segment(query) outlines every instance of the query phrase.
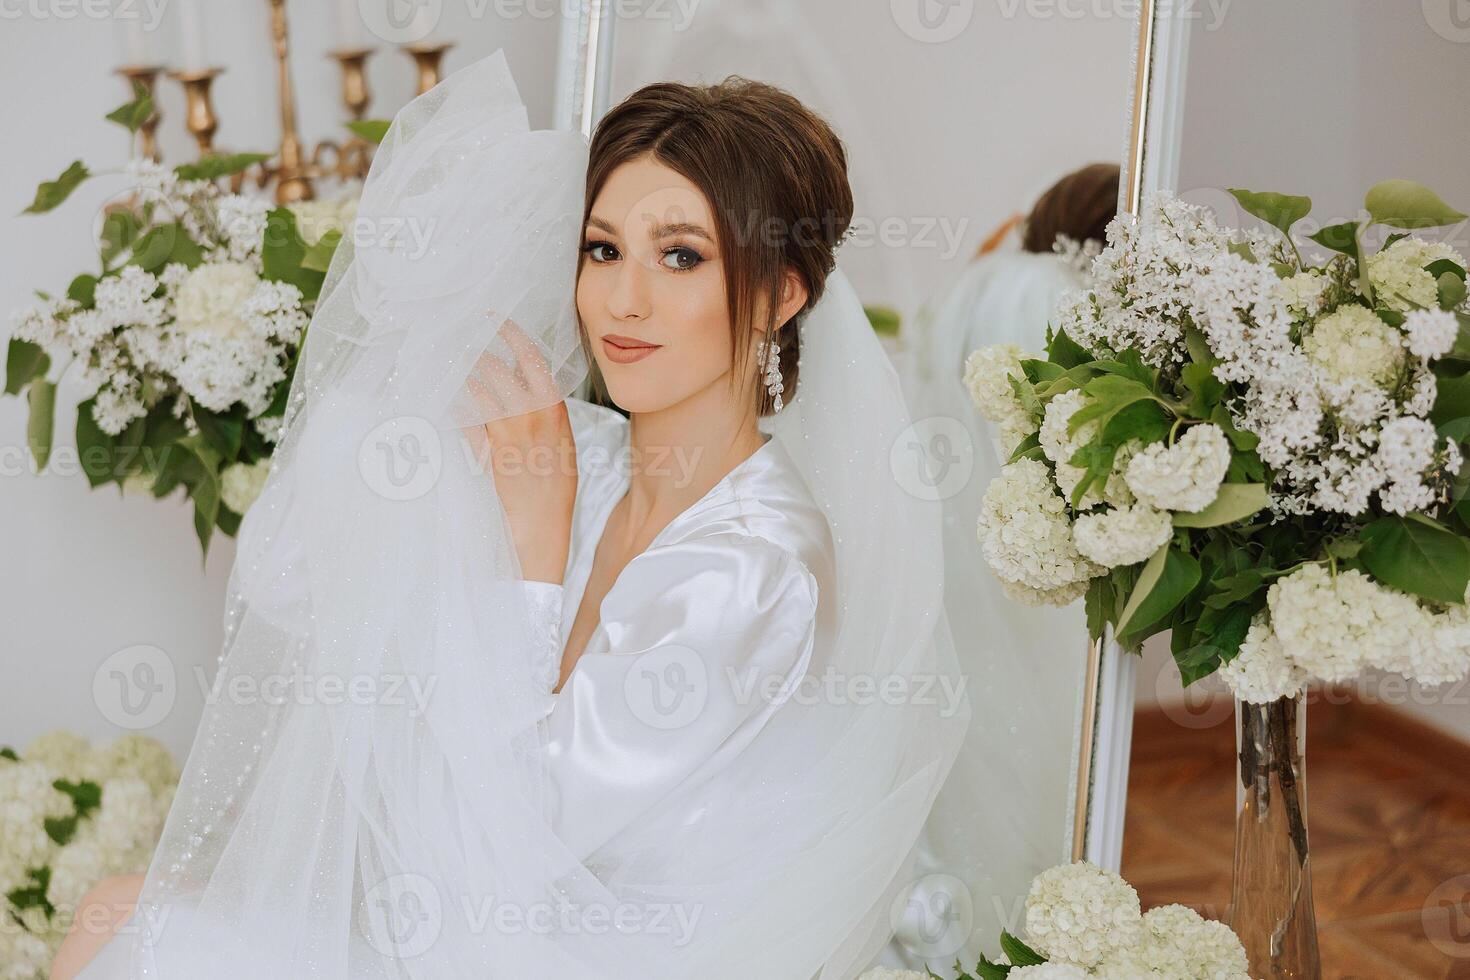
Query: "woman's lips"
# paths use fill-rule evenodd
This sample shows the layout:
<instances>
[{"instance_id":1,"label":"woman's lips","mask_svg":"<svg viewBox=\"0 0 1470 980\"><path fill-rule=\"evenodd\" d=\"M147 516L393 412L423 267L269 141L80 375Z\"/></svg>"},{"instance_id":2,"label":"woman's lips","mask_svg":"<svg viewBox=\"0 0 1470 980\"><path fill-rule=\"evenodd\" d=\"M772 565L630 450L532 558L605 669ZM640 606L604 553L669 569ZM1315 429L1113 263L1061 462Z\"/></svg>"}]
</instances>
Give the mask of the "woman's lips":
<instances>
[{"instance_id":1,"label":"woman's lips","mask_svg":"<svg viewBox=\"0 0 1470 980\"><path fill-rule=\"evenodd\" d=\"M660 345L645 344L631 338L617 337L615 342L611 337L603 337L602 344L606 355L611 362L619 364L629 364L639 361L659 349Z\"/></svg>"}]
</instances>

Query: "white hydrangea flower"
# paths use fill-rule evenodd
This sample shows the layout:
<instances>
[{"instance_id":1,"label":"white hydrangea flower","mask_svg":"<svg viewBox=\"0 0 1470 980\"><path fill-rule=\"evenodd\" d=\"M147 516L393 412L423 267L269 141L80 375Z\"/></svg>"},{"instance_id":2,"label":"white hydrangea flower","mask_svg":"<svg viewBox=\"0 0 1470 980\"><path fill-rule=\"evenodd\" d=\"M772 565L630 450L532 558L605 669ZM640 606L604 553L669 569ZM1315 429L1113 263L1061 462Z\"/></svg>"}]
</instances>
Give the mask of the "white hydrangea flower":
<instances>
[{"instance_id":1,"label":"white hydrangea flower","mask_svg":"<svg viewBox=\"0 0 1470 980\"><path fill-rule=\"evenodd\" d=\"M986 490L976 528L988 563L1000 579L1048 592L1083 581L1104 571L1081 556L1075 548L1065 505L1044 463L1028 458L1008 464Z\"/></svg>"},{"instance_id":2,"label":"white hydrangea flower","mask_svg":"<svg viewBox=\"0 0 1470 980\"><path fill-rule=\"evenodd\" d=\"M198 265L184 278L175 297L175 328L186 333L207 333L223 339L246 337L252 333L244 318L243 305L261 280L254 269L242 262L227 261Z\"/></svg>"},{"instance_id":3,"label":"white hydrangea flower","mask_svg":"<svg viewBox=\"0 0 1470 980\"><path fill-rule=\"evenodd\" d=\"M1089 585L1089 580L1083 579L1052 589L1037 589L1020 582L1012 582L1000 579L1002 591L1009 599L1031 606L1044 606L1065 607L1085 595Z\"/></svg>"},{"instance_id":4,"label":"white hydrangea flower","mask_svg":"<svg viewBox=\"0 0 1470 980\"><path fill-rule=\"evenodd\" d=\"M1334 683L1356 677L1365 666L1387 662L1401 656L1400 647L1425 642L1430 634L1430 613L1412 596L1389 589L1355 569L1340 570L1335 577L1323 564L1310 564L1272 583L1267 598L1272 629L1288 655L1311 676Z\"/></svg>"},{"instance_id":5,"label":"white hydrangea flower","mask_svg":"<svg viewBox=\"0 0 1470 980\"><path fill-rule=\"evenodd\" d=\"M1008 380L1012 376L1025 379L1020 363L1024 356L1019 346L1012 342L976 349L966 359L963 381L975 404L986 418L998 426L1003 454L1007 457L1033 429L1032 421Z\"/></svg>"},{"instance_id":6,"label":"white hydrangea flower","mask_svg":"<svg viewBox=\"0 0 1470 980\"><path fill-rule=\"evenodd\" d=\"M1467 261L1447 243L1429 242L1410 236L1398 240L1386 248L1366 257L1367 276L1374 287L1378 301L1390 308L1405 312L1418 307L1437 306L1438 290L1436 278L1424 269L1436 260L1448 258L1464 268Z\"/></svg>"},{"instance_id":7,"label":"white hydrangea flower","mask_svg":"<svg viewBox=\"0 0 1470 980\"><path fill-rule=\"evenodd\" d=\"M1305 317L1313 317L1321 311L1325 289L1330 281L1316 269L1307 269L1281 280L1276 287L1277 294L1288 309Z\"/></svg>"},{"instance_id":8,"label":"white hydrangea flower","mask_svg":"<svg viewBox=\"0 0 1470 980\"><path fill-rule=\"evenodd\" d=\"M54 952L44 939L26 929L17 927L13 922L0 927L0 980L38 980L49 975Z\"/></svg>"},{"instance_id":9,"label":"white hydrangea flower","mask_svg":"<svg viewBox=\"0 0 1470 980\"><path fill-rule=\"evenodd\" d=\"M1069 501L1075 488L1086 472L1084 468L1073 465L1069 461L1074 453L1093 439L1098 432L1098 422L1090 421L1080 427L1075 434L1068 434L1068 425L1072 415L1086 403L1088 397L1079 389L1070 389L1048 400L1038 436L1044 455L1053 462L1055 469L1055 480L1064 497ZM1077 505L1077 510L1087 510L1103 502L1104 498L1095 486L1089 488Z\"/></svg>"},{"instance_id":10,"label":"white hydrangea flower","mask_svg":"<svg viewBox=\"0 0 1470 980\"><path fill-rule=\"evenodd\" d=\"M1339 382L1359 381L1386 388L1396 381L1403 367L1405 356L1403 335L1397 328L1391 327L1370 310L1358 304L1345 304L1318 320L1302 341L1302 348L1308 358L1328 379Z\"/></svg>"},{"instance_id":11,"label":"white hydrangea flower","mask_svg":"<svg viewBox=\"0 0 1470 980\"><path fill-rule=\"evenodd\" d=\"M1168 513L1141 503L1127 508L1111 508L1078 516L1073 525L1073 538L1079 552L1091 561L1109 568L1135 564L1145 560L1169 540L1173 532L1172 516Z\"/></svg>"},{"instance_id":12,"label":"white hydrangea flower","mask_svg":"<svg viewBox=\"0 0 1470 980\"><path fill-rule=\"evenodd\" d=\"M1231 452L1229 441L1220 427L1211 423L1190 426L1173 446L1157 442L1144 448L1131 458L1124 476L1129 488L1138 499L1160 510L1198 512L1214 501L1230 464Z\"/></svg>"},{"instance_id":13,"label":"white hydrangea flower","mask_svg":"<svg viewBox=\"0 0 1470 980\"><path fill-rule=\"evenodd\" d=\"M155 738L130 732L93 751L96 762L94 772L111 778L126 777L142 779L155 794L160 794L177 783L180 777L179 766L173 755L164 744Z\"/></svg>"},{"instance_id":14,"label":"white hydrangea flower","mask_svg":"<svg viewBox=\"0 0 1470 980\"><path fill-rule=\"evenodd\" d=\"M1408 348L1415 356L1428 360L1440 358L1452 348L1458 333L1458 322L1452 312L1436 308L1415 309L1407 313L1402 329L1406 335Z\"/></svg>"},{"instance_id":15,"label":"white hydrangea flower","mask_svg":"<svg viewBox=\"0 0 1470 980\"><path fill-rule=\"evenodd\" d=\"M97 770L93 757L91 744L83 737L65 730L57 729L39 735L26 745L20 755L24 761L44 764L57 777L75 781L95 778Z\"/></svg>"},{"instance_id":16,"label":"white hydrangea flower","mask_svg":"<svg viewBox=\"0 0 1470 980\"><path fill-rule=\"evenodd\" d=\"M220 497L223 504L237 514L243 515L259 495L264 486L270 471L270 460L268 456L252 464L234 463L224 469L221 474Z\"/></svg>"},{"instance_id":17,"label":"white hydrangea flower","mask_svg":"<svg viewBox=\"0 0 1470 980\"><path fill-rule=\"evenodd\" d=\"M1181 905L1167 905L1149 910L1143 917L1144 934L1141 944L1120 951L1099 965L1095 975L1106 980L1249 980L1247 956L1238 937L1223 923L1204 919L1193 910Z\"/></svg>"},{"instance_id":18,"label":"white hydrangea flower","mask_svg":"<svg viewBox=\"0 0 1470 980\"><path fill-rule=\"evenodd\" d=\"M56 846L45 830L45 820L64 818L75 813L70 797L54 788L56 773L42 763L23 760L18 762L0 759L0 896L30 882L28 869L47 865Z\"/></svg>"},{"instance_id":19,"label":"white hydrangea flower","mask_svg":"<svg viewBox=\"0 0 1470 980\"><path fill-rule=\"evenodd\" d=\"M929 980L929 977L925 974L910 970L896 970L885 967L876 967L860 975L859 980Z\"/></svg>"},{"instance_id":20,"label":"white hydrangea flower","mask_svg":"<svg viewBox=\"0 0 1470 980\"><path fill-rule=\"evenodd\" d=\"M1294 697L1306 688L1310 676L1289 657L1270 627L1268 617L1263 613L1257 613L1236 656L1218 668L1221 678L1237 699L1250 703L1265 704L1286 697Z\"/></svg>"},{"instance_id":21,"label":"white hydrangea flower","mask_svg":"<svg viewBox=\"0 0 1470 980\"><path fill-rule=\"evenodd\" d=\"M1086 862L1078 862L1048 869L1035 878L1025 901L1025 930L1028 943L1050 961L1091 969L1119 950L1137 944L1143 933L1139 899L1136 890L1118 875Z\"/></svg>"},{"instance_id":22,"label":"white hydrangea flower","mask_svg":"<svg viewBox=\"0 0 1470 980\"><path fill-rule=\"evenodd\" d=\"M1089 974L1077 966L1066 963L1047 962L1042 964L1013 968L1007 975L1007 980L1088 980Z\"/></svg>"}]
</instances>

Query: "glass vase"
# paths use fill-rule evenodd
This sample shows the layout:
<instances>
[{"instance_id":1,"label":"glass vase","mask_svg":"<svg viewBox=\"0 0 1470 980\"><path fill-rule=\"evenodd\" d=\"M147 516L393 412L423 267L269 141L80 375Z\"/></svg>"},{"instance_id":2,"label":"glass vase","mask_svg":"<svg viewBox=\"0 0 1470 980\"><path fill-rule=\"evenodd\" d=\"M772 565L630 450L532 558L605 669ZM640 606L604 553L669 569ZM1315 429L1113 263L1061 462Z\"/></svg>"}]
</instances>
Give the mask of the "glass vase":
<instances>
[{"instance_id":1,"label":"glass vase","mask_svg":"<svg viewBox=\"0 0 1470 980\"><path fill-rule=\"evenodd\" d=\"M1305 693L1260 705L1236 700L1237 807L1233 879L1230 925L1242 941L1250 962L1250 976L1259 980L1321 980L1321 969L1312 896L1307 826L1305 770L1306 705Z\"/></svg>"}]
</instances>

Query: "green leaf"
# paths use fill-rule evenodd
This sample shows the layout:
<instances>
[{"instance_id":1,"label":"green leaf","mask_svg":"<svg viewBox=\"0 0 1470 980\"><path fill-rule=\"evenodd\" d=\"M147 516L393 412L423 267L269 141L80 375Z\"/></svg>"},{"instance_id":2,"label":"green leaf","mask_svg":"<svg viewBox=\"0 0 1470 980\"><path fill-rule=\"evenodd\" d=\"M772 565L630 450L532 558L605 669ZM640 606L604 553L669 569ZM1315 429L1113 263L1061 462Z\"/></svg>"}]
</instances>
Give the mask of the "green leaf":
<instances>
[{"instance_id":1,"label":"green leaf","mask_svg":"<svg viewBox=\"0 0 1470 980\"><path fill-rule=\"evenodd\" d=\"M391 120L378 119L350 121L346 123L348 129L360 138L373 143L380 143L385 136L391 124Z\"/></svg>"},{"instance_id":2,"label":"green leaf","mask_svg":"<svg viewBox=\"0 0 1470 980\"><path fill-rule=\"evenodd\" d=\"M27 869L26 875L31 880L31 884L18 887L6 893L6 897L17 910L40 908L49 921L55 914L56 910L47 898L52 871L49 865ZM10 923L6 922L6 927L10 928Z\"/></svg>"},{"instance_id":3,"label":"green leaf","mask_svg":"<svg viewBox=\"0 0 1470 980\"><path fill-rule=\"evenodd\" d=\"M1066 375L1066 369L1060 365L1050 361L1036 358L1026 358L1019 362L1025 377L1035 385L1045 382L1053 381Z\"/></svg>"},{"instance_id":4,"label":"green leaf","mask_svg":"<svg viewBox=\"0 0 1470 980\"><path fill-rule=\"evenodd\" d=\"M80 183L89 177L90 173L80 160L74 160L56 180L42 183L38 186L33 203L20 213L45 213L55 208L65 201Z\"/></svg>"},{"instance_id":5,"label":"green leaf","mask_svg":"<svg viewBox=\"0 0 1470 980\"><path fill-rule=\"evenodd\" d=\"M135 213L125 208L118 208L107 212L103 222L100 237L101 255L105 264L110 262L133 244L140 230L140 224Z\"/></svg>"},{"instance_id":6,"label":"green leaf","mask_svg":"<svg viewBox=\"0 0 1470 980\"><path fill-rule=\"evenodd\" d=\"M1101 575L1090 580L1084 602L1090 639L1100 639L1114 607L1113 582L1109 575Z\"/></svg>"},{"instance_id":7,"label":"green leaf","mask_svg":"<svg viewBox=\"0 0 1470 980\"><path fill-rule=\"evenodd\" d=\"M1229 191L1247 212L1261 219L1289 236L1291 226L1311 212L1312 203L1310 197L1287 195L1269 192L1256 192L1231 187Z\"/></svg>"},{"instance_id":8,"label":"green leaf","mask_svg":"<svg viewBox=\"0 0 1470 980\"><path fill-rule=\"evenodd\" d=\"M1091 363L1094 359L1091 353L1071 339L1064 330L1057 330L1051 338L1047 346L1048 359L1069 369Z\"/></svg>"},{"instance_id":9,"label":"green leaf","mask_svg":"<svg viewBox=\"0 0 1470 980\"><path fill-rule=\"evenodd\" d=\"M174 168L174 172L180 179L191 180L210 180L239 173L252 165L268 160L271 155L264 153L236 153L224 155L209 154L192 163L180 164Z\"/></svg>"},{"instance_id":10,"label":"green leaf","mask_svg":"<svg viewBox=\"0 0 1470 980\"><path fill-rule=\"evenodd\" d=\"M145 85L135 80L133 84L134 100L124 104L106 115L106 119L123 126L134 134L153 112L153 100Z\"/></svg>"},{"instance_id":11,"label":"green leaf","mask_svg":"<svg viewBox=\"0 0 1470 980\"><path fill-rule=\"evenodd\" d=\"M1134 402L1158 399L1150 388L1137 380L1116 374L1104 374L1088 382L1082 389L1089 400L1074 412L1068 422L1068 432L1073 435L1088 422L1095 419L1100 421L1100 429L1116 413Z\"/></svg>"},{"instance_id":12,"label":"green leaf","mask_svg":"<svg viewBox=\"0 0 1470 980\"><path fill-rule=\"evenodd\" d=\"M222 463L227 464L233 461L239 452L245 420L243 408L237 408L228 413L222 414L202 409L196 406L194 412L194 418L205 441L219 456Z\"/></svg>"},{"instance_id":13,"label":"green leaf","mask_svg":"<svg viewBox=\"0 0 1470 980\"><path fill-rule=\"evenodd\" d=\"M1046 959L1022 941L1003 929L1000 938L1000 943L1002 951L1013 966L1018 967L1037 965L1045 963Z\"/></svg>"},{"instance_id":14,"label":"green leaf","mask_svg":"<svg viewBox=\"0 0 1470 980\"><path fill-rule=\"evenodd\" d=\"M1199 564L1193 557L1167 542L1146 563L1115 631L1118 635L1138 639L1142 637L1144 631L1172 611L1199 582L1201 571Z\"/></svg>"},{"instance_id":15,"label":"green leaf","mask_svg":"<svg viewBox=\"0 0 1470 980\"><path fill-rule=\"evenodd\" d=\"M1155 390L1157 382L1157 372L1143 362L1141 354L1136 349L1127 349L1113 359L1096 361L1090 366L1103 373L1117 375L1137 381L1151 391Z\"/></svg>"},{"instance_id":16,"label":"green leaf","mask_svg":"<svg viewBox=\"0 0 1470 980\"><path fill-rule=\"evenodd\" d=\"M68 297L80 304L85 308L91 308L94 304L96 286L99 280L96 276L89 274L82 274L74 278L68 287L67 293Z\"/></svg>"},{"instance_id":17,"label":"green leaf","mask_svg":"<svg viewBox=\"0 0 1470 980\"><path fill-rule=\"evenodd\" d=\"M102 798L102 788L98 783L88 780L73 782L63 779L58 779L53 782L53 787L70 797L79 817L85 817L100 806Z\"/></svg>"},{"instance_id":18,"label":"green leaf","mask_svg":"<svg viewBox=\"0 0 1470 980\"><path fill-rule=\"evenodd\" d=\"M308 247L298 231L295 214L285 207L278 207L269 212L262 246L263 278L295 284L302 292L305 301L315 300L325 277L322 272L303 267Z\"/></svg>"},{"instance_id":19,"label":"green leaf","mask_svg":"<svg viewBox=\"0 0 1470 980\"><path fill-rule=\"evenodd\" d=\"M91 486L96 487L116 480L119 474L115 470L116 447L115 438L99 428L93 416L93 409L96 400L95 396L79 404L77 410L76 441L79 463Z\"/></svg>"},{"instance_id":20,"label":"green leaf","mask_svg":"<svg viewBox=\"0 0 1470 980\"><path fill-rule=\"evenodd\" d=\"M332 229L323 234L319 241L308 248L303 264L307 268L325 272L341 236L340 230ZM881 305L864 305L863 309L874 332L882 336L896 336L900 333L901 323L901 315L893 308Z\"/></svg>"},{"instance_id":21,"label":"green leaf","mask_svg":"<svg viewBox=\"0 0 1470 980\"><path fill-rule=\"evenodd\" d=\"M54 411L57 386L43 378L33 380L28 390L28 400L27 445L39 471L44 470L49 460L54 440Z\"/></svg>"},{"instance_id":22,"label":"green leaf","mask_svg":"<svg viewBox=\"0 0 1470 980\"><path fill-rule=\"evenodd\" d=\"M1226 483L1221 485L1215 500L1201 511L1193 513L1177 512L1173 514L1174 527L1208 528L1234 523L1255 514L1268 505L1267 487L1261 483Z\"/></svg>"},{"instance_id":23,"label":"green leaf","mask_svg":"<svg viewBox=\"0 0 1470 980\"><path fill-rule=\"evenodd\" d=\"M1181 380L1193 396L1189 404L1189 410L1200 418L1208 418L1215 405L1219 404L1226 388L1225 384L1214 376L1212 365L1194 360L1181 369Z\"/></svg>"},{"instance_id":24,"label":"green leaf","mask_svg":"<svg viewBox=\"0 0 1470 980\"><path fill-rule=\"evenodd\" d=\"M5 394L18 395L26 384L39 377L44 377L50 366L49 357L40 345L12 336L9 341L7 353Z\"/></svg>"},{"instance_id":25,"label":"green leaf","mask_svg":"<svg viewBox=\"0 0 1470 980\"><path fill-rule=\"evenodd\" d=\"M1437 378L1436 398L1429 417L1441 434L1457 441L1470 435L1470 376Z\"/></svg>"},{"instance_id":26,"label":"green leaf","mask_svg":"<svg viewBox=\"0 0 1470 980\"><path fill-rule=\"evenodd\" d=\"M1349 222L1324 227L1308 238L1331 250L1346 254L1356 259L1358 254L1357 233L1359 226L1357 222Z\"/></svg>"},{"instance_id":27,"label":"green leaf","mask_svg":"<svg viewBox=\"0 0 1470 980\"><path fill-rule=\"evenodd\" d=\"M1039 421L1045 411L1032 384L1024 378L1011 374L1006 376L1023 409L1030 415L1033 420Z\"/></svg>"},{"instance_id":28,"label":"green leaf","mask_svg":"<svg viewBox=\"0 0 1470 980\"><path fill-rule=\"evenodd\" d=\"M1463 276L1448 271L1439 275L1437 282L1438 290L1438 300L1441 310L1452 310L1458 307L1465 299L1467 295L1467 289L1465 280Z\"/></svg>"},{"instance_id":29,"label":"green leaf","mask_svg":"<svg viewBox=\"0 0 1470 980\"><path fill-rule=\"evenodd\" d=\"M167 223L152 227L134 242L128 264L137 265L150 272L156 272L169 263L181 263L190 268L196 268L203 260L202 250L180 223Z\"/></svg>"},{"instance_id":30,"label":"green leaf","mask_svg":"<svg viewBox=\"0 0 1470 980\"><path fill-rule=\"evenodd\" d=\"M1470 580L1470 548L1464 539L1430 521L1411 519L1394 515L1378 519L1363 529L1360 535L1364 545L1358 556L1365 568L1383 584L1436 602L1463 603L1467 584Z\"/></svg>"},{"instance_id":31,"label":"green leaf","mask_svg":"<svg viewBox=\"0 0 1470 980\"><path fill-rule=\"evenodd\" d=\"M1370 187L1365 199L1365 207L1375 222L1393 227L1409 229L1444 226L1466 219L1466 215L1450 207L1427 187L1412 181L1400 179L1389 179Z\"/></svg>"}]
</instances>

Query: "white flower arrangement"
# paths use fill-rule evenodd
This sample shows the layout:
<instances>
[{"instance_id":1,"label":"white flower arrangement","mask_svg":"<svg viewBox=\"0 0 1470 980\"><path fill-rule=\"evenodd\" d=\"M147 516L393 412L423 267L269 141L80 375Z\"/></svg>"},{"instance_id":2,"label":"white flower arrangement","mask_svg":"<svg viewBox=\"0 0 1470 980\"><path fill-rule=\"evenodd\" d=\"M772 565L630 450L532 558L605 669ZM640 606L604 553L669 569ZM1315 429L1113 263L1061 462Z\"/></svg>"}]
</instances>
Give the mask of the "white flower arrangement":
<instances>
[{"instance_id":1,"label":"white flower arrangement","mask_svg":"<svg viewBox=\"0 0 1470 980\"><path fill-rule=\"evenodd\" d=\"M106 209L97 246L102 272L78 275L61 297L38 292L41 303L12 312L6 393L27 396L31 410L27 441L38 472L46 468L52 452L54 399L62 374L74 368L86 399L78 406L76 440L79 465L93 487L109 483L162 498L183 485L194 504L196 530L205 551L214 528L233 534L251 499L237 475L231 493L222 492L221 473L268 459L279 437L291 378L315 300L336 245L355 219L356 198L273 207L265 198L227 191L219 180L237 175L265 155L238 154L167 168L144 157L124 167L133 193ZM77 160L56 180L42 183L28 212L44 213L60 205L91 172ZM147 95L108 116L132 129L151 109Z\"/></svg>"},{"instance_id":2,"label":"white flower arrangement","mask_svg":"<svg viewBox=\"0 0 1470 980\"><path fill-rule=\"evenodd\" d=\"M1246 953L1236 934L1225 924L1205 919L1186 906L1168 905L1142 912L1136 890L1118 875L1084 861L1049 868L1034 879L1024 904L1024 941L1004 931L1001 937L1002 959L994 962L984 956L970 972L956 962L958 980L1238 980L1250 980ZM864 974L861 980L930 980L934 974L876 969Z\"/></svg>"},{"instance_id":3,"label":"white flower arrangement","mask_svg":"<svg viewBox=\"0 0 1470 980\"><path fill-rule=\"evenodd\" d=\"M1465 218L1420 185L1394 179L1372 187L1364 204L1370 220L1329 226L1311 237L1332 256L1317 266L1304 261L1290 228L1310 213L1310 199L1235 190L1238 202L1277 230L1226 230L1206 210L1164 195L1151 199L1137 220L1119 214L1092 269L1093 288L1068 295L1057 307L1044 356L1027 357L1011 344L972 352L964 380L982 413L1000 427L1010 460L987 491L977 527L985 557L1008 595L1028 603L1066 604L1085 594L1090 632L1099 638L1106 626L1131 650L1156 633L1173 629L1175 657L1186 685L1217 670L1243 701L1292 697L1313 681L1340 682L1370 667L1396 672L1431 687L1470 673L1470 473L1462 473L1463 441L1470 429L1470 320L1465 258L1449 245L1395 232L1371 255L1363 243L1373 224L1416 230Z\"/></svg>"},{"instance_id":4,"label":"white flower arrangement","mask_svg":"<svg viewBox=\"0 0 1470 980\"><path fill-rule=\"evenodd\" d=\"M160 742L142 735L126 735L106 745L93 746L75 734L58 731L39 736L20 755L9 749L0 750L0 923L0 976L10 980L45 980L55 953L69 929L80 899L103 877L145 871L156 847L179 780L178 765Z\"/></svg>"}]
</instances>

